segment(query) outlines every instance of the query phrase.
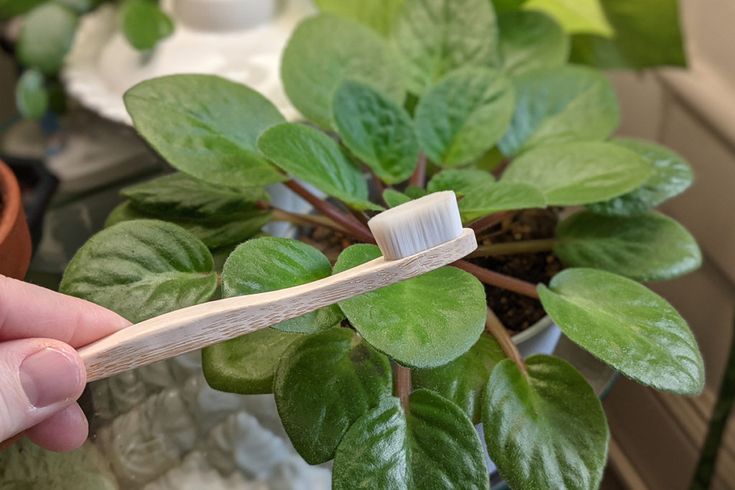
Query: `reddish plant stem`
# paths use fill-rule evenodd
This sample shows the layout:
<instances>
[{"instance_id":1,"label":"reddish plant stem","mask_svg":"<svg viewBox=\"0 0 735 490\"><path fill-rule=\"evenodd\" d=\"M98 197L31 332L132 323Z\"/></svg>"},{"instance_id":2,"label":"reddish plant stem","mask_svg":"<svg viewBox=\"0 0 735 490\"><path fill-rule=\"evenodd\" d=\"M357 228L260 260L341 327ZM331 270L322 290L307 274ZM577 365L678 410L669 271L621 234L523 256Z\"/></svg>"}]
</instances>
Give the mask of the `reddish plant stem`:
<instances>
[{"instance_id":1,"label":"reddish plant stem","mask_svg":"<svg viewBox=\"0 0 735 490\"><path fill-rule=\"evenodd\" d=\"M510 164L511 160L507 158L505 158L499 163L497 167L494 168L491 172L496 179L500 177L508 166Z\"/></svg>"},{"instance_id":2,"label":"reddish plant stem","mask_svg":"<svg viewBox=\"0 0 735 490\"><path fill-rule=\"evenodd\" d=\"M511 359L526 376L528 373L523 358L513 341L507 330L502 324L498 318L490 308L487 309L486 331L496 339L507 357Z\"/></svg>"},{"instance_id":3,"label":"reddish plant stem","mask_svg":"<svg viewBox=\"0 0 735 490\"><path fill-rule=\"evenodd\" d=\"M540 299L535 286L531 283L486 269L464 260L460 260L452 264L454 266L466 271L473 275L482 282L489 285L508 290L535 299Z\"/></svg>"},{"instance_id":4,"label":"reddish plant stem","mask_svg":"<svg viewBox=\"0 0 735 490\"><path fill-rule=\"evenodd\" d=\"M409 408L409 399L412 389L411 372L410 368L402 366L396 362L394 365L394 372L395 394L399 399L404 412L408 412Z\"/></svg>"},{"instance_id":5,"label":"reddish plant stem","mask_svg":"<svg viewBox=\"0 0 735 490\"><path fill-rule=\"evenodd\" d=\"M425 184L426 176L427 159L425 154L421 152L418 158L416 168L409 181L409 185L415 186L423 188Z\"/></svg>"},{"instance_id":6,"label":"reddish plant stem","mask_svg":"<svg viewBox=\"0 0 735 490\"><path fill-rule=\"evenodd\" d=\"M327 227L343 234L345 233L345 229L327 217L319 215L315 215L295 213L289 212L275 207L267 208L272 214L272 218L277 221L283 221L298 225L305 225Z\"/></svg>"},{"instance_id":7,"label":"reddish plant stem","mask_svg":"<svg viewBox=\"0 0 735 490\"><path fill-rule=\"evenodd\" d=\"M514 214L510 212L500 212L498 213L494 213L479 219L469 224L469 228L473 229L478 236L486 230L500 223L507 218Z\"/></svg>"},{"instance_id":8,"label":"reddish plant stem","mask_svg":"<svg viewBox=\"0 0 735 490\"><path fill-rule=\"evenodd\" d=\"M293 180L285 181L286 186L304 199L316 209L342 227L356 238L361 241L373 243L374 240L370 231L355 218L350 215L345 213L335 206L327 201L319 198L313 194L307 189L297 182Z\"/></svg>"},{"instance_id":9,"label":"reddish plant stem","mask_svg":"<svg viewBox=\"0 0 735 490\"><path fill-rule=\"evenodd\" d=\"M479 246L475 251L471 253L468 257L482 257L533 253L551 251L556 243L555 239L537 239L535 240L530 240L502 243L494 243Z\"/></svg>"}]
</instances>

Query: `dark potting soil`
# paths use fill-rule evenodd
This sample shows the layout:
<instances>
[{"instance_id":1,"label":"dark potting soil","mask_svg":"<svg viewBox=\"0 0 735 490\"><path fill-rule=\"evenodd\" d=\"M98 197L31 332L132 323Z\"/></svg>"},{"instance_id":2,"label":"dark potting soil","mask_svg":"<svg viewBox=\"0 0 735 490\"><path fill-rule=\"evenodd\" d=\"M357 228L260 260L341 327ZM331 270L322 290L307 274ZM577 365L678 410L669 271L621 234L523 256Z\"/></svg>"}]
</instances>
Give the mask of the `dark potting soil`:
<instances>
[{"instance_id":1,"label":"dark potting soil","mask_svg":"<svg viewBox=\"0 0 735 490\"><path fill-rule=\"evenodd\" d=\"M539 252L522 254L472 258L470 261L485 268L535 284L540 283L548 284L551 278L562 269L561 263L552 252ZM553 238L558 220L558 211L553 209L521 211L479 238L479 243L484 244ZM519 294L495 287L485 285L488 306L493 310L507 329L514 333L525 330L544 317L545 313L539 301Z\"/></svg>"},{"instance_id":2,"label":"dark potting soil","mask_svg":"<svg viewBox=\"0 0 735 490\"><path fill-rule=\"evenodd\" d=\"M482 244L553 238L558 220L557 210L524 210L482 235L479 240ZM553 276L561 270L561 262L550 252L534 253L468 259L473 263L492 270L533 283L548 283ZM513 333L519 332L533 325L545 315L539 301L500 288L485 286L488 306L495 312L503 324ZM341 251L352 243L348 238L328 228L316 226L301 228L300 239L320 250L334 263Z\"/></svg>"}]
</instances>

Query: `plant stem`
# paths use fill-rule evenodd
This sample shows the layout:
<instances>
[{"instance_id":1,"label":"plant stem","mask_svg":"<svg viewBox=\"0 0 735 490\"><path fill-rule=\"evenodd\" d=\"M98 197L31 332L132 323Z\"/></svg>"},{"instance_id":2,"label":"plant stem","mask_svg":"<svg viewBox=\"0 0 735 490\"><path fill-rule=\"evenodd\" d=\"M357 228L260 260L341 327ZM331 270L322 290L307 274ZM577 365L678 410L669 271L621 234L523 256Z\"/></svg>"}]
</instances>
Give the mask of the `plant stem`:
<instances>
[{"instance_id":1,"label":"plant stem","mask_svg":"<svg viewBox=\"0 0 735 490\"><path fill-rule=\"evenodd\" d=\"M412 390L411 369L403 366L395 362L394 367L395 394L399 399L404 412L408 412L409 406L409 398Z\"/></svg>"},{"instance_id":2,"label":"plant stem","mask_svg":"<svg viewBox=\"0 0 735 490\"><path fill-rule=\"evenodd\" d=\"M476 235L480 235L481 233L495 225L500 223L507 218L514 214L510 212L500 212L498 213L494 213L479 219L469 224L469 227L475 231Z\"/></svg>"},{"instance_id":3,"label":"plant stem","mask_svg":"<svg viewBox=\"0 0 735 490\"><path fill-rule=\"evenodd\" d=\"M292 223L298 225L321 226L329 228L344 233L345 229L325 216L294 213L277 208L270 208L271 215L275 221L283 221Z\"/></svg>"},{"instance_id":4,"label":"plant stem","mask_svg":"<svg viewBox=\"0 0 735 490\"><path fill-rule=\"evenodd\" d=\"M507 330L502 324L498 318L490 308L487 309L486 331L492 335L498 342L507 357L511 359L526 376L527 374L527 370L522 356L513 342Z\"/></svg>"},{"instance_id":5,"label":"plant stem","mask_svg":"<svg viewBox=\"0 0 735 490\"><path fill-rule=\"evenodd\" d=\"M327 201L319 198L313 194L307 189L297 182L293 180L285 181L285 185L308 202L324 215L329 218L349 232L358 240L373 243L374 240L370 231L355 218L350 215L345 213L335 206Z\"/></svg>"},{"instance_id":6,"label":"plant stem","mask_svg":"<svg viewBox=\"0 0 735 490\"><path fill-rule=\"evenodd\" d=\"M492 172L493 175L496 179L500 177L508 166L510 164L511 160L507 158L504 158L498 165L498 166L493 169Z\"/></svg>"},{"instance_id":7,"label":"plant stem","mask_svg":"<svg viewBox=\"0 0 735 490\"><path fill-rule=\"evenodd\" d=\"M469 257L478 257L495 256L528 253L532 253L550 251L553 247L555 243L555 239L540 239L538 240L531 240L483 245L479 246Z\"/></svg>"},{"instance_id":8,"label":"plant stem","mask_svg":"<svg viewBox=\"0 0 735 490\"><path fill-rule=\"evenodd\" d=\"M422 152L420 152L417 162L416 168L409 181L409 185L415 186L423 188L425 184L426 176L427 159L425 154Z\"/></svg>"},{"instance_id":9,"label":"plant stem","mask_svg":"<svg viewBox=\"0 0 735 490\"><path fill-rule=\"evenodd\" d=\"M454 266L466 271L473 275L482 282L486 284L508 290L531 298L538 299L539 297L536 286L526 281L502 274L486 269L464 260L460 260L452 264Z\"/></svg>"}]
</instances>

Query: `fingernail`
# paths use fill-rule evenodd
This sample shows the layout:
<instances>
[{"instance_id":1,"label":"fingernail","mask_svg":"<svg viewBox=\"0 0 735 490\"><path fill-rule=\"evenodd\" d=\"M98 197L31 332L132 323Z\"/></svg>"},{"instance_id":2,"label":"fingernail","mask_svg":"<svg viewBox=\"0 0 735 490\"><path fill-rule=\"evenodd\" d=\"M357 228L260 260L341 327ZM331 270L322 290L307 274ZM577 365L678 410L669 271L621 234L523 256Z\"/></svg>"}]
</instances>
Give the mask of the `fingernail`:
<instances>
[{"instance_id":1,"label":"fingernail","mask_svg":"<svg viewBox=\"0 0 735 490\"><path fill-rule=\"evenodd\" d=\"M76 361L61 351L51 348L46 348L29 356L20 365L20 378L23 389L28 399L33 406L40 408L71 399L79 394L80 379L81 373Z\"/></svg>"}]
</instances>

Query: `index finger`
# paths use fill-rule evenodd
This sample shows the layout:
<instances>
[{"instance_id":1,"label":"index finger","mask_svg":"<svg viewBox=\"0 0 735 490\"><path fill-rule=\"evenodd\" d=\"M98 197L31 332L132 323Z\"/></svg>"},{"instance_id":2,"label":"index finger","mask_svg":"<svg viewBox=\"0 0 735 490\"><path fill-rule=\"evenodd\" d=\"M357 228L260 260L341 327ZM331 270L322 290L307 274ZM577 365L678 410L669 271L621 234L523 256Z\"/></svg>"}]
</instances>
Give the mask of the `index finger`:
<instances>
[{"instance_id":1,"label":"index finger","mask_svg":"<svg viewBox=\"0 0 735 490\"><path fill-rule=\"evenodd\" d=\"M80 347L130 325L128 321L111 311L84 300L64 295L44 288L6 277L0 275L0 341L28 338L49 338L56 339L76 347Z\"/></svg>"}]
</instances>

